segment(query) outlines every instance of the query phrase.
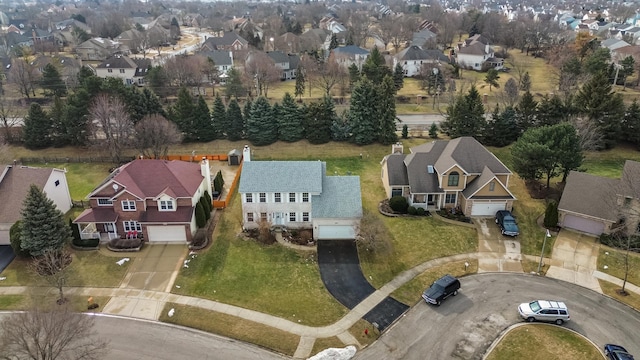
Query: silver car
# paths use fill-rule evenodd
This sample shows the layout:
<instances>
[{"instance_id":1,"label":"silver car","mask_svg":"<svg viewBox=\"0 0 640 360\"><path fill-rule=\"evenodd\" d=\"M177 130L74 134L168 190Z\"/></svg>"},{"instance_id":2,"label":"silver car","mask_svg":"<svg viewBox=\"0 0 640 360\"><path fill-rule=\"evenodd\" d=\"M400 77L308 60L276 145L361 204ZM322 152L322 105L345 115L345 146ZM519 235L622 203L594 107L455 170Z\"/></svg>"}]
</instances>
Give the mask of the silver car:
<instances>
[{"instance_id":1,"label":"silver car","mask_svg":"<svg viewBox=\"0 0 640 360\"><path fill-rule=\"evenodd\" d=\"M519 305L518 310L521 317L529 322L538 321L553 322L558 325L560 325L564 322L570 320L569 312L564 302L548 300L537 300L529 303L524 303Z\"/></svg>"}]
</instances>

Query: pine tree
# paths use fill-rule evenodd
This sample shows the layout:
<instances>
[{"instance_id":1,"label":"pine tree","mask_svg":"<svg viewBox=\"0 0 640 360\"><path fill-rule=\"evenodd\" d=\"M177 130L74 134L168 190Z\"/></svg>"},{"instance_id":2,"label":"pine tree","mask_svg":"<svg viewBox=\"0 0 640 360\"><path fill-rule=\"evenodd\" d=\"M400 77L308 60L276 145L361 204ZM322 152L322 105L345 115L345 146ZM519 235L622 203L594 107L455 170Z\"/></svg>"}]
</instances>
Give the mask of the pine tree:
<instances>
[{"instance_id":1,"label":"pine tree","mask_svg":"<svg viewBox=\"0 0 640 360\"><path fill-rule=\"evenodd\" d=\"M374 47L369 56L365 62L362 66L361 75L367 78L374 84L380 84L386 75L392 75L391 70L387 66L383 55L378 51L377 47Z\"/></svg>"},{"instance_id":2,"label":"pine tree","mask_svg":"<svg viewBox=\"0 0 640 360\"><path fill-rule=\"evenodd\" d=\"M378 95L378 99L376 105L378 112L379 123L378 130L378 142L384 145L389 145L395 143L397 140L396 127L396 117L395 98L396 88L393 80L391 76L385 76L382 83L377 88L376 94Z\"/></svg>"},{"instance_id":3,"label":"pine tree","mask_svg":"<svg viewBox=\"0 0 640 360\"><path fill-rule=\"evenodd\" d=\"M492 91L492 87L496 87L497 88L500 86L498 82L499 78L500 78L499 74L497 70L493 68L492 68L488 70L484 80L484 82L490 86L490 92Z\"/></svg>"},{"instance_id":4,"label":"pine tree","mask_svg":"<svg viewBox=\"0 0 640 360\"><path fill-rule=\"evenodd\" d=\"M21 248L29 253L33 256L40 256L47 250L60 250L71 237L71 230L65 222L63 213L57 209L55 204L35 185L31 185L29 192L24 201L21 213L23 223Z\"/></svg>"},{"instance_id":5,"label":"pine tree","mask_svg":"<svg viewBox=\"0 0 640 360\"><path fill-rule=\"evenodd\" d=\"M361 145L371 144L377 139L379 126L378 119L376 90L372 83L368 78L364 78L356 84L353 90L351 98L350 116L352 129L353 139L356 144Z\"/></svg>"},{"instance_id":6,"label":"pine tree","mask_svg":"<svg viewBox=\"0 0 640 360\"><path fill-rule=\"evenodd\" d=\"M360 80L360 71L355 63L353 63L349 66L348 70L349 74L349 87L351 91L356 83Z\"/></svg>"},{"instance_id":7,"label":"pine tree","mask_svg":"<svg viewBox=\"0 0 640 360\"><path fill-rule=\"evenodd\" d=\"M252 144L258 146L262 146L271 144L277 141L278 135L277 120L272 115L272 110L268 100L264 97L259 97L252 105L250 116L246 119L247 131L247 137Z\"/></svg>"},{"instance_id":8,"label":"pine tree","mask_svg":"<svg viewBox=\"0 0 640 360\"><path fill-rule=\"evenodd\" d=\"M626 109L622 124L622 131L624 138L624 140L628 141L637 146L640 146L640 105L636 99L634 99L627 109Z\"/></svg>"},{"instance_id":9,"label":"pine tree","mask_svg":"<svg viewBox=\"0 0 640 360\"><path fill-rule=\"evenodd\" d=\"M437 139L438 137L438 126L435 124L437 123L432 123L429 129L429 137L433 139ZM404 126L403 129L403 137L405 138L407 137L404 137L405 131Z\"/></svg>"},{"instance_id":10,"label":"pine tree","mask_svg":"<svg viewBox=\"0 0 640 360\"><path fill-rule=\"evenodd\" d=\"M499 107L496 106L492 115L488 121L485 129L484 140L483 144L490 146L504 147L517 140L519 133L516 121L516 113L513 107L507 107L504 111L500 112Z\"/></svg>"},{"instance_id":11,"label":"pine tree","mask_svg":"<svg viewBox=\"0 0 640 360\"><path fill-rule=\"evenodd\" d=\"M335 107L332 98L329 96L325 95L321 101L312 103L306 108L306 116L304 125L306 137L309 142L313 144L321 144L329 142L332 137L332 133L331 128L337 116L335 112Z\"/></svg>"},{"instance_id":12,"label":"pine tree","mask_svg":"<svg viewBox=\"0 0 640 360\"><path fill-rule=\"evenodd\" d=\"M555 125L567 119L568 115L568 110L563 103L559 96L553 95L552 97L544 96L542 100L538 104L536 110L536 120L537 126L551 125Z\"/></svg>"},{"instance_id":13,"label":"pine tree","mask_svg":"<svg viewBox=\"0 0 640 360\"><path fill-rule=\"evenodd\" d=\"M279 130L278 134L279 140L290 142L294 142L302 139L304 130L302 122L303 118L303 115L292 96L286 92L282 100L281 113L278 118L279 122Z\"/></svg>"},{"instance_id":14,"label":"pine tree","mask_svg":"<svg viewBox=\"0 0 640 360\"><path fill-rule=\"evenodd\" d=\"M520 133L523 133L530 128L536 126L536 111L538 104L534 99L532 94L527 90L516 107L517 117L517 122L518 128Z\"/></svg>"},{"instance_id":15,"label":"pine tree","mask_svg":"<svg viewBox=\"0 0 640 360\"><path fill-rule=\"evenodd\" d=\"M226 81L225 94L229 97L233 96L237 98L242 97L246 95L246 90L243 85L242 80L242 74L236 69L232 67L227 73L228 77Z\"/></svg>"},{"instance_id":16,"label":"pine tree","mask_svg":"<svg viewBox=\"0 0 640 360\"><path fill-rule=\"evenodd\" d=\"M303 68L299 65L298 65L296 73L295 91L294 94L295 96L299 97L300 102L303 94L304 94L305 88L305 74Z\"/></svg>"},{"instance_id":17,"label":"pine tree","mask_svg":"<svg viewBox=\"0 0 640 360\"><path fill-rule=\"evenodd\" d=\"M44 111L38 103L32 103L29 109L28 115L24 118L23 133L23 140L26 147L32 149L36 149L49 147L52 143L51 139L52 123L51 119L48 114Z\"/></svg>"},{"instance_id":18,"label":"pine tree","mask_svg":"<svg viewBox=\"0 0 640 360\"><path fill-rule=\"evenodd\" d=\"M396 92L400 90L403 87L404 83L404 70L399 61L394 68L393 79L395 86Z\"/></svg>"},{"instance_id":19,"label":"pine tree","mask_svg":"<svg viewBox=\"0 0 640 360\"><path fill-rule=\"evenodd\" d=\"M66 140L66 132L67 132L65 124L65 107L64 102L57 95L54 99L53 104L50 110L49 114L51 121L51 134L50 134L53 147L54 146L59 147L67 145Z\"/></svg>"},{"instance_id":20,"label":"pine tree","mask_svg":"<svg viewBox=\"0 0 640 360\"><path fill-rule=\"evenodd\" d=\"M43 69L42 74L42 78L40 83L41 87L45 90L45 95L49 97L57 96L60 97L65 96L67 91L66 86L60 75L60 74L56 67L49 63Z\"/></svg>"},{"instance_id":21,"label":"pine tree","mask_svg":"<svg viewBox=\"0 0 640 360\"><path fill-rule=\"evenodd\" d=\"M404 124L402 127L401 135L402 139L407 139L409 134L408 132L408 128L407 124ZM434 125L436 124L431 124Z\"/></svg>"},{"instance_id":22,"label":"pine tree","mask_svg":"<svg viewBox=\"0 0 640 360\"><path fill-rule=\"evenodd\" d=\"M247 99L243 109L243 114L244 120L243 124L244 128L243 129L243 133L246 138L247 132L247 123L251 115L251 111L253 106L253 101L252 103L251 99Z\"/></svg>"},{"instance_id":23,"label":"pine tree","mask_svg":"<svg viewBox=\"0 0 640 360\"><path fill-rule=\"evenodd\" d=\"M338 43L336 34L332 32L329 47L329 51L330 51L338 47Z\"/></svg>"},{"instance_id":24,"label":"pine tree","mask_svg":"<svg viewBox=\"0 0 640 360\"><path fill-rule=\"evenodd\" d=\"M350 123L348 117L348 112L344 110L342 116L336 116L331 126L332 140L337 141L346 141L350 139L351 133L351 128Z\"/></svg>"},{"instance_id":25,"label":"pine tree","mask_svg":"<svg viewBox=\"0 0 640 360\"><path fill-rule=\"evenodd\" d=\"M201 202L199 200L196 204L195 211L196 224L198 228L201 228L205 226L207 221L205 211Z\"/></svg>"},{"instance_id":26,"label":"pine tree","mask_svg":"<svg viewBox=\"0 0 640 360\"><path fill-rule=\"evenodd\" d=\"M90 94L85 88L78 88L72 95L67 98L67 103L65 107L64 122L64 127L66 131L64 143L75 146L85 145L87 142L87 128L89 123L88 116L88 111L92 99Z\"/></svg>"},{"instance_id":27,"label":"pine tree","mask_svg":"<svg viewBox=\"0 0 640 360\"><path fill-rule=\"evenodd\" d=\"M141 113L140 119L147 115L159 114L166 117L166 114L158 96L152 92L149 88L145 87L140 94L138 98L140 102L139 108ZM131 118L135 120L135 116Z\"/></svg>"},{"instance_id":28,"label":"pine tree","mask_svg":"<svg viewBox=\"0 0 640 360\"><path fill-rule=\"evenodd\" d=\"M543 222L545 228L549 228L552 229L557 227L559 218L558 210L557 206L559 205L554 201L550 201L552 202L549 202L545 211L545 216Z\"/></svg>"},{"instance_id":29,"label":"pine tree","mask_svg":"<svg viewBox=\"0 0 640 360\"><path fill-rule=\"evenodd\" d=\"M177 99L172 108L171 116L172 116L171 120L175 122L179 129L184 135L183 142L192 142L197 141L194 124L194 113L195 105L192 96L186 88L183 87L179 90Z\"/></svg>"},{"instance_id":30,"label":"pine tree","mask_svg":"<svg viewBox=\"0 0 640 360\"><path fill-rule=\"evenodd\" d=\"M158 96L164 98L168 96L170 92L169 83L169 78L165 70L162 66L156 66L151 68L148 72L147 76L145 77L145 81L154 93Z\"/></svg>"},{"instance_id":31,"label":"pine tree","mask_svg":"<svg viewBox=\"0 0 640 360\"><path fill-rule=\"evenodd\" d=\"M213 125L215 132L215 138L222 138L226 135L228 136L229 129L231 125L230 121L227 117L226 109L221 97L217 95L214 101L213 108L211 113L211 117Z\"/></svg>"},{"instance_id":32,"label":"pine tree","mask_svg":"<svg viewBox=\"0 0 640 360\"><path fill-rule=\"evenodd\" d=\"M531 80L530 76L528 72L525 72L521 80L520 85L520 90L521 90L525 92L529 92L531 88Z\"/></svg>"},{"instance_id":33,"label":"pine tree","mask_svg":"<svg viewBox=\"0 0 640 360\"><path fill-rule=\"evenodd\" d=\"M229 122L230 120L230 125L227 131L227 138L231 141L237 141L243 138L243 134L245 126L244 122L244 118L237 100L234 97L229 103L227 112L226 116Z\"/></svg>"},{"instance_id":34,"label":"pine tree","mask_svg":"<svg viewBox=\"0 0 640 360\"><path fill-rule=\"evenodd\" d=\"M217 138L217 129L215 128L211 118L211 114L206 102L202 96L198 95L196 107L194 108L193 115L193 125L191 133L192 138L201 142L208 142Z\"/></svg>"},{"instance_id":35,"label":"pine tree","mask_svg":"<svg viewBox=\"0 0 640 360\"><path fill-rule=\"evenodd\" d=\"M447 114L444 121L441 124L441 130L452 138L467 136L479 137L483 134L486 123L484 116L484 106L477 90L474 85L469 91L467 95L460 95L455 99L453 104L447 108Z\"/></svg>"}]
</instances>

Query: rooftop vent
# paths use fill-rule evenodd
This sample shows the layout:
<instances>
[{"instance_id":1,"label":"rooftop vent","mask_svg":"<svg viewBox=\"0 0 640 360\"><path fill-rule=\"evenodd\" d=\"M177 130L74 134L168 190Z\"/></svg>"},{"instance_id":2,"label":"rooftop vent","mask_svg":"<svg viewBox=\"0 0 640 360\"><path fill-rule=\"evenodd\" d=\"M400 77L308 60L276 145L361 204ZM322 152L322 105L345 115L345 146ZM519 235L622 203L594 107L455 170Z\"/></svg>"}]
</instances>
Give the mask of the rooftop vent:
<instances>
[{"instance_id":1,"label":"rooftop vent","mask_svg":"<svg viewBox=\"0 0 640 360\"><path fill-rule=\"evenodd\" d=\"M427 168L427 170L429 174L433 174L434 173L434 169L433 165L428 165Z\"/></svg>"}]
</instances>

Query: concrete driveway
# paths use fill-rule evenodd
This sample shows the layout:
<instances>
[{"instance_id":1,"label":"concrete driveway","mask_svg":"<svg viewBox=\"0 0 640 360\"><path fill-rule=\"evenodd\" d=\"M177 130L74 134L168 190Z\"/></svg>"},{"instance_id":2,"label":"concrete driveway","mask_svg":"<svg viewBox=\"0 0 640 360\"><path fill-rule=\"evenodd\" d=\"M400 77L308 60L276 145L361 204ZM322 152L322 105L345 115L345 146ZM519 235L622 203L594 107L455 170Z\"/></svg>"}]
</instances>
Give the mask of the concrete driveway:
<instances>
[{"instance_id":1,"label":"concrete driveway","mask_svg":"<svg viewBox=\"0 0 640 360\"><path fill-rule=\"evenodd\" d=\"M600 244L596 242L596 238L592 236L563 229L559 233L554 243L551 257L550 266L545 276L580 284L597 292L602 293L598 280L593 276L593 272L597 269L597 259L599 255Z\"/></svg>"},{"instance_id":2,"label":"concrete driveway","mask_svg":"<svg viewBox=\"0 0 640 360\"><path fill-rule=\"evenodd\" d=\"M493 218L477 218L473 220L477 229L479 241L478 252L483 253L482 259L479 259L478 270L479 273L488 272L524 272L521 263L522 258L519 239L502 235L500 230Z\"/></svg>"}]
</instances>

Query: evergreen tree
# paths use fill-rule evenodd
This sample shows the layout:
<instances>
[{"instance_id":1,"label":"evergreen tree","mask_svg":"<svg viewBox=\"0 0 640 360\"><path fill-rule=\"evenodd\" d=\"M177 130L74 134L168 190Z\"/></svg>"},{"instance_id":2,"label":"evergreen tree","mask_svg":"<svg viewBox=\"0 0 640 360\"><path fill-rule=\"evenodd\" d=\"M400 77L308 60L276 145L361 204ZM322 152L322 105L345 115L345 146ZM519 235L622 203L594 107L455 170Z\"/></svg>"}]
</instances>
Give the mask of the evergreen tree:
<instances>
[{"instance_id":1,"label":"evergreen tree","mask_svg":"<svg viewBox=\"0 0 640 360\"><path fill-rule=\"evenodd\" d=\"M380 84L386 75L392 75L391 71L388 66L387 66L383 55L378 51L377 47L374 47L369 56L365 62L362 67L361 75L367 78L374 84Z\"/></svg>"},{"instance_id":2,"label":"evergreen tree","mask_svg":"<svg viewBox=\"0 0 640 360\"><path fill-rule=\"evenodd\" d=\"M491 117L487 122L484 137L483 145L502 147L509 145L516 140L520 134L516 122L516 113L513 107L508 107L503 111L501 113L497 105Z\"/></svg>"},{"instance_id":3,"label":"evergreen tree","mask_svg":"<svg viewBox=\"0 0 640 360\"><path fill-rule=\"evenodd\" d=\"M214 125L211 118L211 114L206 102L202 96L198 94L197 103L193 112L193 126L190 135L195 141L208 142L217 138L218 130Z\"/></svg>"},{"instance_id":4,"label":"evergreen tree","mask_svg":"<svg viewBox=\"0 0 640 360\"><path fill-rule=\"evenodd\" d=\"M138 101L140 102L139 109L141 116L134 117L132 113L132 119L136 123L146 115L159 114L166 117L166 114L158 96L152 92L149 88L145 87L139 92ZM138 120L135 119L138 118Z\"/></svg>"},{"instance_id":5,"label":"evergreen tree","mask_svg":"<svg viewBox=\"0 0 640 360\"><path fill-rule=\"evenodd\" d=\"M492 68L487 71L484 81L484 82L489 85L490 89L490 93L492 91L492 87L500 88L498 87L500 86L498 82L498 81L500 77L498 72L496 69Z\"/></svg>"},{"instance_id":6,"label":"evergreen tree","mask_svg":"<svg viewBox=\"0 0 640 360\"><path fill-rule=\"evenodd\" d=\"M379 122L378 117L378 107L376 103L377 99L375 87L368 78L363 78L354 87L351 97L351 104L349 117L351 121L353 139L356 144L361 145L365 145L373 143L378 137Z\"/></svg>"},{"instance_id":7,"label":"evergreen tree","mask_svg":"<svg viewBox=\"0 0 640 360\"><path fill-rule=\"evenodd\" d=\"M246 130L247 137L252 144L258 146L262 146L271 144L277 141L278 135L277 119L272 116L272 110L268 100L264 97L260 97L252 104L250 115L246 120L247 132Z\"/></svg>"},{"instance_id":8,"label":"evergreen tree","mask_svg":"<svg viewBox=\"0 0 640 360\"><path fill-rule=\"evenodd\" d=\"M90 94L85 88L78 88L74 93L67 98L64 115L64 128L66 132L64 135L64 143L75 146L85 145L87 143L88 112L92 99ZM61 138L64 134L60 134Z\"/></svg>"},{"instance_id":9,"label":"evergreen tree","mask_svg":"<svg viewBox=\"0 0 640 360\"><path fill-rule=\"evenodd\" d=\"M306 137L309 142L313 144L321 144L329 142L331 140L332 134L331 128L337 116L335 112L335 107L332 98L329 96L325 95L321 101L312 103L306 108L306 116L304 125Z\"/></svg>"},{"instance_id":10,"label":"evergreen tree","mask_svg":"<svg viewBox=\"0 0 640 360\"><path fill-rule=\"evenodd\" d=\"M407 139L408 137L408 127L405 123L402 127L401 137L404 139ZM432 128L434 124L435 126L435 123L433 123L432 126ZM436 131L437 133L437 129L436 127ZM431 131L430 129L430 133L431 135Z\"/></svg>"},{"instance_id":11,"label":"evergreen tree","mask_svg":"<svg viewBox=\"0 0 640 360\"><path fill-rule=\"evenodd\" d=\"M529 73L530 72L525 72L521 80L520 85L520 90L524 91L525 92L529 92L531 88L531 79Z\"/></svg>"},{"instance_id":12,"label":"evergreen tree","mask_svg":"<svg viewBox=\"0 0 640 360\"><path fill-rule=\"evenodd\" d=\"M171 92L169 85L170 83L169 78L165 70L162 66L157 66L150 68L145 78L145 81L154 93L158 96L164 98L168 96Z\"/></svg>"},{"instance_id":13,"label":"evergreen tree","mask_svg":"<svg viewBox=\"0 0 640 360\"><path fill-rule=\"evenodd\" d=\"M444 120L441 124L441 130L452 138L467 136L480 137L483 133L486 122L484 116L484 107L480 95L474 85L466 95L459 95L451 106L447 107L447 113Z\"/></svg>"},{"instance_id":14,"label":"evergreen tree","mask_svg":"<svg viewBox=\"0 0 640 360\"><path fill-rule=\"evenodd\" d=\"M544 96L542 100L538 104L536 108L536 120L537 126L551 125L555 125L567 119L567 114L568 110L563 103L559 96L553 95L552 97Z\"/></svg>"},{"instance_id":15,"label":"evergreen tree","mask_svg":"<svg viewBox=\"0 0 640 360\"><path fill-rule=\"evenodd\" d=\"M45 148L51 146L52 140L51 141L52 122L49 116L41 107L38 103L32 103L29 109L28 115L24 118L23 133L23 138L25 146L30 149L34 149Z\"/></svg>"},{"instance_id":16,"label":"evergreen tree","mask_svg":"<svg viewBox=\"0 0 640 360\"><path fill-rule=\"evenodd\" d=\"M294 95L298 97L301 102L301 98L304 93L305 89L305 74L303 68L299 65L298 65L296 73L295 91Z\"/></svg>"},{"instance_id":17,"label":"evergreen tree","mask_svg":"<svg viewBox=\"0 0 640 360\"><path fill-rule=\"evenodd\" d=\"M232 97L232 96L237 98L242 97L246 95L246 90L243 85L242 80L242 74L236 69L232 67L227 73L228 77L226 83L225 89L225 93L228 97Z\"/></svg>"},{"instance_id":18,"label":"evergreen tree","mask_svg":"<svg viewBox=\"0 0 640 360\"><path fill-rule=\"evenodd\" d=\"M57 96L60 97L65 96L67 91L66 86L60 75L60 74L56 67L49 63L43 69L42 74L42 78L40 83L41 87L45 90L45 95L49 97Z\"/></svg>"},{"instance_id":19,"label":"evergreen tree","mask_svg":"<svg viewBox=\"0 0 640 360\"><path fill-rule=\"evenodd\" d=\"M524 132L528 129L536 126L536 111L538 103L534 99L532 94L527 90L516 107L517 117L517 123L520 134Z\"/></svg>"},{"instance_id":20,"label":"evergreen tree","mask_svg":"<svg viewBox=\"0 0 640 360\"><path fill-rule=\"evenodd\" d=\"M378 89L376 92L378 99L376 102L376 107L378 111L379 126L378 127L378 142L384 145L389 145L395 143L397 140L396 127L396 119L395 96L396 90L394 82L391 76L385 76L382 83L377 87Z\"/></svg>"},{"instance_id":21,"label":"evergreen tree","mask_svg":"<svg viewBox=\"0 0 640 360\"><path fill-rule=\"evenodd\" d=\"M196 204L195 211L196 224L198 228L201 228L205 226L207 221L205 211L201 202L199 200Z\"/></svg>"},{"instance_id":22,"label":"evergreen tree","mask_svg":"<svg viewBox=\"0 0 640 360\"><path fill-rule=\"evenodd\" d=\"M66 135L65 112L65 107L64 102L57 95L54 99L53 104L50 110L49 114L51 121L51 134L50 134L53 147L54 146L59 147L67 145L66 139Z\"/></svg>"},{"instance_id":23,"label":"evergreen tree","mask_svg":"<svg viewBox=\"0 0 640 360\"><path fill-rule=\"evenodd\" d=\"M353 63L349 66L348 70L349 74L349 86L350 90L352 90L354 85L360 80L360 71L355 63Z\"/></svg>"},{"instance_id":24,"label":"evergreen tree","mask_svg":"<svg viewBox=\"0 0 640 360\"><path fill-rule=\"evenodd\" d=\"M622 128L623 139L630 142L636 146L640 146L640 105L635 98L626 110L621 126Z\"/></svg>"},{"instance_id":25,"label":"evergreen tree","mask_svg":"<svg viewBox=\"0 0 640 360\"><path fill-rule=\"evenodd\" d=\"M598 146L601 148L611 148L620 138L621 123L624 116L624 106L622 96L613 92L612 86L608 80L606 73L600 72L583 85L575 97L575 104L581 114L596 126L602 136L603 142Z\"/></svg>"},{"instance_id":26,"label":"evergreen tree","mask_svg":"<svg viewBox=\"0 0 640 360\"><path fill-rule=\"evenodd\" d=\"M329 51L330 51L338 47L338 43L336 34L332 32L329 47Z\"/></svg>"},{"instance_id":27,"label":"evergreen tree","mask_svg":"<svg viewBox=\"0 0 640 360\"><path fill-rule=\"evenodd\" d=\"M230 125L227 131L227 138L231 141L237 141L243 138L243 134L245 126L244 122L244 118L237 100L234 97L229 103L226 116L230 124Z\"/></svg>"},{"instance_id":28,"label":"evergreen tree","mask_svg":"<svg viewBox=\"0 0 640 360\"><path fill-rule=\"evenodd\" d=\"M288 93L285 93L282 102L281 113L278 118L279 122L279 140L290 142L294 142L302 139L304 130L303 125L303 115L292 96Z\"/></svg>"},{"instance_id":29,"label":"evergreen tree","mask_svg":"<svg viewBox=\"0 0 640 360\"><path fill-rule=\"evenodd\" d=\"M429 137L433 139L437 139L438 137L438 126L435 124L437 123L432 123L429 129ZM405 131L404 124L403 129L403 136L404 138Z\"/></svg>"},{"instance_id":30,"label":"evergreen tree","mask_svg":"<svg viewBox=\"0 0 640 360\"><path fill-rule=\"evenodd\" d=\"M47 250L60 250L71 237L71 230L65 222L63 213L57 209L55 204L35 185L31 185L28 193L24 201L21 213L23 222L21 247L24 251L28 251L32 256L40 256Z\"/></svg>"},{"instance_id":31,"label":"evergreen tree","mask_svg":"<svg viewBox=\"0 0 640 360\"><path fill-rule=\"evenodd\" d=\"M340 142L349 140L351 135L351 128L350 123L348 117L348 112L344 110L342 116L336 116L332 124L331 128L332 140L336 141L340 141Z\"/></svg>"},{"instance_id":32,"label":"evergreen tree","mask_svg":"<svg viewBox=\"0 0 640 360\"><path fill-rule=\"evenodd\" d=\"M400 90L403 87L404 83L404 70L399 61L394 68L393 79L395 86L396 92Z\"/></svg>"},{"instance_id":33,"label":"evergreen tree","mask_svg":"<svg viewBox=\"0 0 640 360\"><path fill-rule=\"evenodd\" d=\"M211 114L212 123L215 131L214 138L221 138L228 134L231 126L231 121L227 116L227 112L224 104L221 97L217 95L214 101L213 108Z\"/></svg>"},{"instance_id":34,"label":"evergreen tree","mask_svg":"<svg viewBox=\"0 0 640 360\"><path fill-rule=\"evenodd\" d=\"M183 134L183 142L193 142L198 140L195 133L195 121L194 117L195 113L195 105L192 96L186 88L183 87L179 90L177 99L175 103L172 107L170 116L172 121L175 122L178 128Z\"/></svg>"},{"instance_id":35,"label":"evergreen tree","mask_svg":"<svg viewBox=\"0 0 640 360\"><path fill-rule=\"evenodd\" d=\"M545 211L545 216L543 222L545 228L556 228L558 225L559 216L558 211L558 206L557 202L553 201L552 201L550 202L549 202Z\"/></svg>"}]
</instances>

